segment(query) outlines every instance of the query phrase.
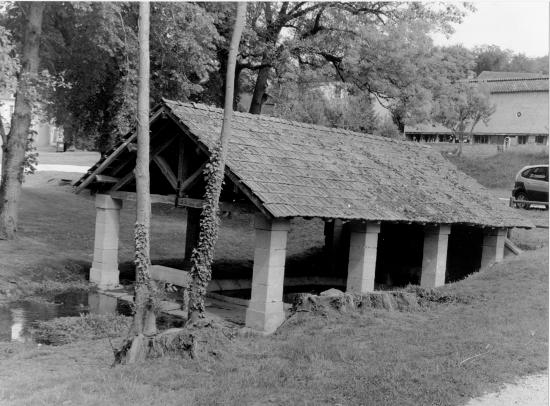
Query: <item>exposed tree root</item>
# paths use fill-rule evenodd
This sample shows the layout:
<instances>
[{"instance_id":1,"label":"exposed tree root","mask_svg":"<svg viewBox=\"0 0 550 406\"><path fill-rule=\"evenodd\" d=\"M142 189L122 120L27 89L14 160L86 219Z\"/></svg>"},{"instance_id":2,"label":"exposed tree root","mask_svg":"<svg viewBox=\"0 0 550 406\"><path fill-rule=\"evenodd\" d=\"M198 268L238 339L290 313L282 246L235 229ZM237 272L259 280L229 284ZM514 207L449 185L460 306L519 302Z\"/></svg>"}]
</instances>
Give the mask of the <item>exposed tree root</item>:
<instances>
[{"instance_id":1,"label":"exposed tree root","mask_svg":"<svg viewBox=\"0 0 550 406\"><path fill-rule=\"evenodd\" d=\"M212 355L219 356L223 349L227 350L229 342L236 336L236 330L206 319L200 319L195 323L182 328L173 328L151 336L147 336L140 334L126 339L120 348L114 351L114 361L113 366L120 364L131 364L143 361L147 359L162 357L168 355L184 356L193 359Z\"/></svg>"},{"instance_id":2,"label":"exposed tree root","mask_svg":"<svg viewBox=\"0 0 550 406\"><path fill-rule=\"evenodd\" d=\"M131 364L143 361L149 358L157 358L169 354L187 355L191 358L196 358L196 345L195 334L187 329L170 329L152 336L145 336L141 334L132 337L126 340L119 349L114 351L115 359L113 365L122 364Z\"/></svg>"}]
</instances>

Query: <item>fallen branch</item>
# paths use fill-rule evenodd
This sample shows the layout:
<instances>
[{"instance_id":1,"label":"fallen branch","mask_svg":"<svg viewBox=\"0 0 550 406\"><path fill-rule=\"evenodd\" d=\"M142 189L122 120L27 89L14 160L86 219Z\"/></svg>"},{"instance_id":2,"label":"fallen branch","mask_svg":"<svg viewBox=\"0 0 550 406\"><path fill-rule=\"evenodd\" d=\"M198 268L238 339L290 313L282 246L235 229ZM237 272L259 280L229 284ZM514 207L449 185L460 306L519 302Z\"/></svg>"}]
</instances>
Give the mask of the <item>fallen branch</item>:
<instances>
[{"instance_id":1,"label":"fallen branch","mask_svg":"<svg viewBox=\"0 0 550 406\"><path fill-rule=\"evenodd\" d=\"M480 353L465 359L458 364L459 367L468 361L469 361L484 355L490 352L490 347L492 347L488 344L486 347L487 351Z\"/></svg>"}]
</instances>

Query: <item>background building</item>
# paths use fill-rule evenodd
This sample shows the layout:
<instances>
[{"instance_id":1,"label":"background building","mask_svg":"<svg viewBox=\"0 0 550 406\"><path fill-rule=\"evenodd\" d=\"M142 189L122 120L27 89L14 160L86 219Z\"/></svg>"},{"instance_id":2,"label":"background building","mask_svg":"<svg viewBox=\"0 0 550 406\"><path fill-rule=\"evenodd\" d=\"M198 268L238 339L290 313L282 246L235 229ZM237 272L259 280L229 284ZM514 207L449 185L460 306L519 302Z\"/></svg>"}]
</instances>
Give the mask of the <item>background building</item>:
<instances>
[{"instance_id":1,"label":"background building","mask_svg":"<svg viewBox=\"0 0 550 406\"><path fill-rule=\"evenodd\" d=\"M505 138L509 137L511 145L518 144L541 144L548 145L549 123L549 93L548 76L530 73L500 72L483 71L474 82L483 83L489 88L491 95L491 101L497 106L487 125L481 122L476 125L470 142L486 144L504 144ZM444 142L450 139L451 131L440 124L425 124L405 127L405 135L410 140L430 142Z\"/></svg>"},{"instance_id":2,"label":"background building","mask_svg":"<svg viewBox=\"0 0 550 406\"><path fill-rule=\"evenodd\" d=\"M34 137L34 145L38 148L42 148L50 146L55 146L58 138L63 134L62 129L51 123L44 122L38 118L33 122L33 128L36 133ZM12 95L4 94L0 94L0 114L6 133L9 131L11 123L11 118L14 111L15 100ZM2 140L0 138L0 145L2 144Z\"/></svg>"}]
</instances>

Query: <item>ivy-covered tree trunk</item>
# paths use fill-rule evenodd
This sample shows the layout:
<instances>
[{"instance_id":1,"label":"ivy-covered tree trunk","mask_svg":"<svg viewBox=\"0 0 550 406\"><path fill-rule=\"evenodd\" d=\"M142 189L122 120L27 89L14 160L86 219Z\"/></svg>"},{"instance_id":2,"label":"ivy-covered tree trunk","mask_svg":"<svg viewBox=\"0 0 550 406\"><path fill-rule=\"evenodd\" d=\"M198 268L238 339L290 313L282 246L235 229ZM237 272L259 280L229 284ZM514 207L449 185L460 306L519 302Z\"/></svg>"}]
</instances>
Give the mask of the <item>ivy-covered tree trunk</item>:
<instances>
[{"instance_id":1,"label":"ivy-covered tree trunk","mask_svg":"<svg viewBox=\"0 0 550 406\"><path fill-rule=\"evenodd\" d=\"M0 183L0 239L14 239L17 233L18 213L18 207L23 179L25 155L31 124L33 84L37 75L39 62L39 49L42 26L43 12L45 3L41 2L19 3L26 16L26 25L24 33L20 72L18 76L18 83L15 98L15 106L9 133L4 136L4 142L2 148L2 171Z\"/></svg>"},{"instance_id":2,"label":"ivy-covered tree trunk","mask_svg":"<svg viewBox=\"0 0 550 406\"><path fill-rule=\"evenodd\" d=\"M198 244L191 257L192 266L191 273L193 278L190 294L188 323L194 323L199 319L204 317L204 298L207 286L211 279L211 266L213 259L214 249L218 236L219 222L218 207L223 181L229 139L231 134L231 124L233 113L234 80L236 61L241 35L245 24L246 2L238 2L236 16L230 46L227 66L223 124L219 142L211 153L210 161L205 172L207 180L205 195L205 201L201 215L199 239Z\"/></svg>"},{"instance_id":3,"label":"ivy-covered tree trunk","mask_svg":"<svg viewBox=\"0 0 550 406\"><path fill-rule=\"evenodd\" d=\"M139 11L139 53L137 127L137 153L135 170L137 202L135 230L135 310L132 326L127 340L118 355L120 362L132 363L147 358L148 340L156 334L156 321L154 301L155 291L155 286L150 273L150 222L151 214L150 191L149 159L150 151L149 122L149 21L150 7L149 2L140 2Z\"/></svg>"}]
</instances>

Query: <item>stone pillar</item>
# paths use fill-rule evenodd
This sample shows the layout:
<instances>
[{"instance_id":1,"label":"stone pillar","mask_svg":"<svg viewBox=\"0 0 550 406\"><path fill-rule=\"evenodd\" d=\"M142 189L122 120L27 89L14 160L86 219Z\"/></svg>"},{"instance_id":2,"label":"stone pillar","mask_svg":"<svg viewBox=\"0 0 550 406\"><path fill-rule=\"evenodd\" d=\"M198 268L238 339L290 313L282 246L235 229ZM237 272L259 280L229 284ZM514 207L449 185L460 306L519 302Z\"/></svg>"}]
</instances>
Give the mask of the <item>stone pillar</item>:
<instances>
[{"instance_id":1,"label":"stone pillar","mask_svg":"<svg viewBox=\"0 0 550 406\"><path fill-rule=\"evenodd\" d=\"M193 249L195 248L198 241L200 230L200 217L202 209L196 208L187 208L187 222L186 229L185 256L185 261L184 268L186 269L190 267L190 262Z\"/></svg>"},{"instance_id":2,"label":"stone pillar","mask_svg":"<svg viewBox=\"0 0 550 406\"><path fill-rule=\"evenodd\" d=\"M95 284L102 288L107 288L116 286L119 282L118 257L119 221L122 201L118 199L113 199L111 196L103 194L97 194L95 199L96 217L94 251L92 266L90 273L90 282Z\"/></svg>"},{"instance_id":3,"label":"stone pillar","mask_svg":"<svg viewBox=\"0 0 550 406\"><path fill-rule=\"evenodd\" d=\"M447 263L448 241L451 228L449 225L441 225L437 226L429 226L425 228L421 279L420 283L422 287L429 288L434 288L445 284L445 280Z\"/></svg>"},{"instance_id":4,"label":"stone pillar","mask_svg":"<svg viewBox=\"0 0 550 406\"><path fill-rule=\"evenodd\" d=\"M348 269L347 284L346 291L351 293L362 294L374 291L374 287L377 253L378 235L380 232L380 224L372 222L362 223L353 221L351 225Z\"/></svg>"},{"instance_id":5,"label":"stone pillar","mask_svg":"<svg viewBox=\"0 0 550 406\"><path fill-rule=\"evenodd\" d=\"M251 297L246 314L246 326L255 330L270 334L275 331L285 318L283 303L284 268L285 264L287 235L290 225L289 219L279 219L269 220L261 214L255 214L255 244L252 285Z\"/></svg>"},{"instance_id":6,"label":"stone pillar","mask_svg":"<svg viewBox=\"0 0 550 406\"><path fill-rule=\"evenodd\" d=\"M504 255L504 246L507 234L507 228L497 228L495 229L488 229L484 230L483 244L482 248L481 269L488 267L495 263L502 262Z\"/></svg>"}]
</instances>

